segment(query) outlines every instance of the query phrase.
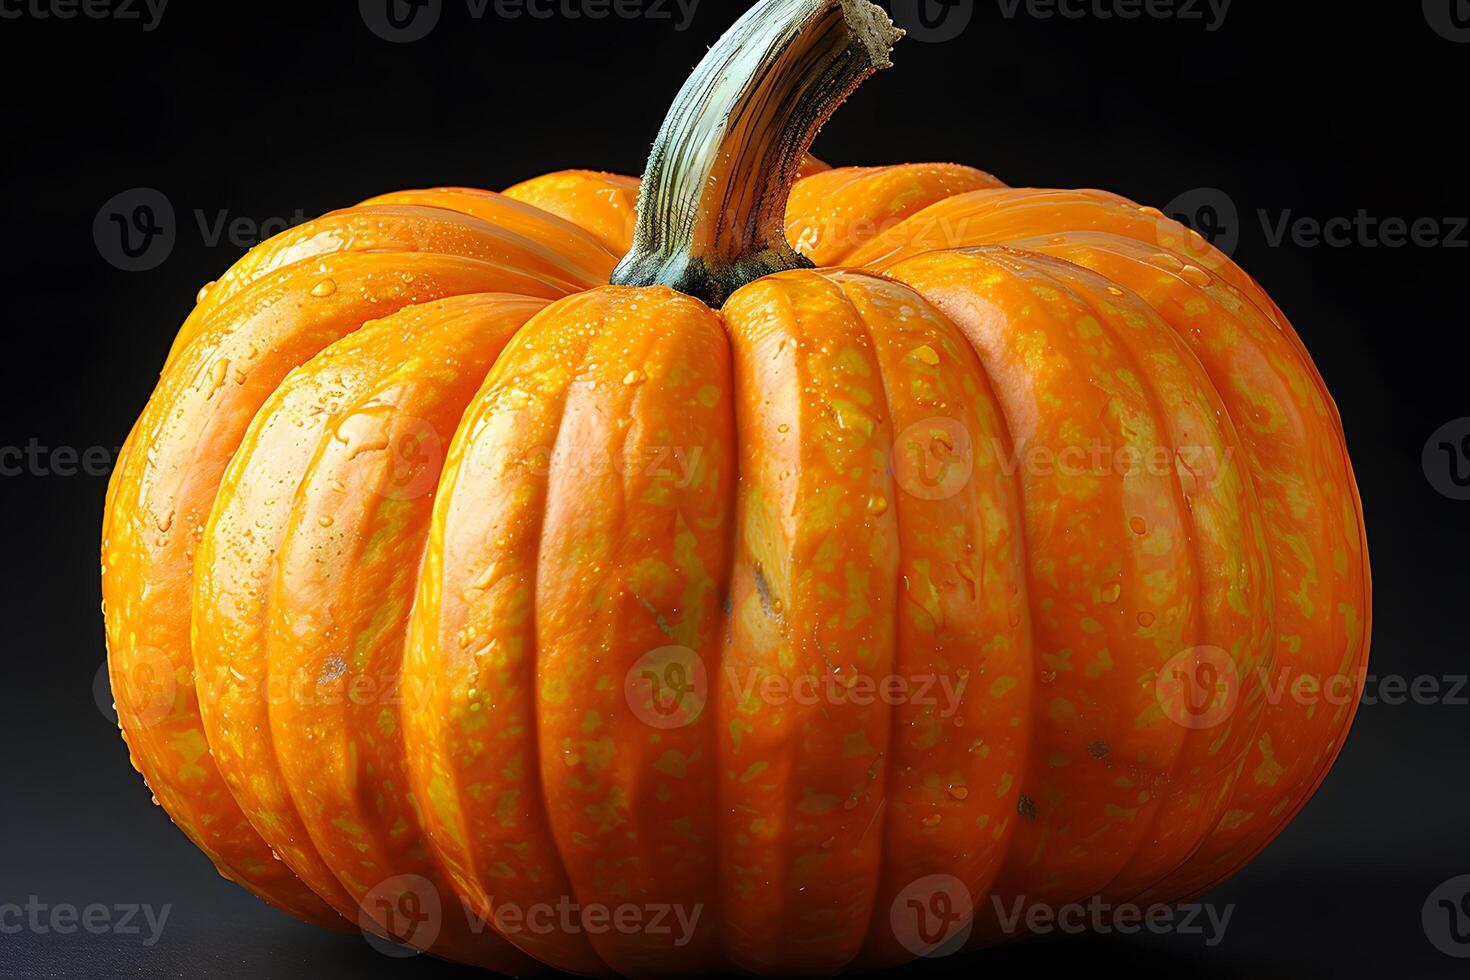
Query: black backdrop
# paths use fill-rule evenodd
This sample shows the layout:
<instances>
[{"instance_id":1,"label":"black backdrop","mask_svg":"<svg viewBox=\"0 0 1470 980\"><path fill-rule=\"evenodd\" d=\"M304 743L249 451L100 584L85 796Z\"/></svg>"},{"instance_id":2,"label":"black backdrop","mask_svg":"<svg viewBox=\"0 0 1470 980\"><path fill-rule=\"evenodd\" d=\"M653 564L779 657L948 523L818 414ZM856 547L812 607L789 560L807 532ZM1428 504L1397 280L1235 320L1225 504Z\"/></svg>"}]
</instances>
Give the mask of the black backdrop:
<instances>
[{"instance_id":1,"label":"black backdrop","mask_svg":"<svg viewBox=\"0 0 1470 980\"><path fill-rule=\"evenodd\" d=\"M107 465L149 392L165 352L199 285L224 271L265 226L316 214L391 188L456 183L498 188L536 173L575 165L637 173L669 97L743 3L701 0L688 18L673 2L624 2L643 16L571 17L612 7L597 0L563 0L486 8L445 0L433 31L407 44L378 37L383 3L261 4L173 0L156 21L142 1L0 0L0 212L6 308L0 494L5 549L1 742L6 751L0 822L0 976L332 975L429 977L456 971L423 958L406 963L291 921L220 879L147 798L94 684L103 655L96 553ZM1470 4L1456 0L1355 5L1234 0L1223 17L1202 0L1071 0L1062 4L1001 0L919 5L898 0L896 13L916 31L894 54L898 67L869 82L819 139L815 152L835 164L947 158L980 166L1015 184L1104 187L1161 207L1173 201L1236 242L1235 255L1292 317L1338 399L1364 496L1377 590L1370 696L1339 764L1308 809L1253 866L1210 898L1235 910L1223 943L1190 935L1082 937L987 953L959 966L1014 971L1103 963L1201 976L1464 975L1446 916L1420 921L1431 891L1470 870L1466 606L1470 509L1436 440L1424 465L1425 442L1446 423L1455 443L1470 430L1465 336L1470 200L1463 147L1470 54ZM4 904L170 906L158 941L140 915L138 932L19 928ZM164 232L139 259L128 259L106 216L114 196L133 209L150 187ZM1419 696L1396 697L1398 682L1418 683ZM1315 242L1313 221L1339 232Z\"/></svg>"}]
</instances>

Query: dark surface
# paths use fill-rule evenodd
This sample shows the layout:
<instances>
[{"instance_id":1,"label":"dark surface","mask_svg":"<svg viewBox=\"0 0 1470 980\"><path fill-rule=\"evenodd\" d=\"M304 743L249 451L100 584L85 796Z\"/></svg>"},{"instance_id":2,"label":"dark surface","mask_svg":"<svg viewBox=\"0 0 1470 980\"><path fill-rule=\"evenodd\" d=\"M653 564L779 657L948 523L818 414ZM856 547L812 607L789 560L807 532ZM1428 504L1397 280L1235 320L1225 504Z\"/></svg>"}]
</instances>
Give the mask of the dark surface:
<instances>
[{"instance_id":1,"label":"dark surface","mask_svg":"<svg viewBox=\"0 0 1470 980\"><path fill-rule=\"evenodd\" d=\"M637 173L669 97L740 5L705 0L684 32L664 20L472 19L461 0L447 0L439 28L416 44L387 44L366 29L354 3L298 4L267 15L260 5L174 0L155 31L121 20L0 19L6 356L0 446L116 447L126 435L198 286L222 272L244 247L207 242L195 219L309 216L391 188L458 182L496 188L545 170L582 165ZM1236 256L1292 317L1340 404L1366 506L1376 587L1372 672L1379 677L1435 678L1446 695L1470 669L1466 616L1470 506L1436 492L1420 461L1427 438L1443 424L1470 415L1465 290L1470 233L1440 224L1462 247L1273 246L1259 217L1447 219L1470 213L1462 139L1470 47L1435 33L1419 3L1335 5L1236 0L1220 30L1181 20L1008 19L988 0L954 41L900 44L895 69L867 84L818 141L817 154L838 164L945 158L979 165L1014 183L1102 186L1160 207L1195 187L1223 188L1241 215ZM0 932L0 976L430 976L460 971L422 959L406 963L288 920L221 879L154 806L92 691L103 653L96 554L105 477L33 472L0 478L6 690L0 741L8 750L0 822L0 902L172 906L160 940L146 947L144 934ZM1470 872L1469 689L1421 703L1365 705L1340 762L1306 811L1255 864L1206 900L1235 910L1223 942L1209 949L1198 935L1083 938L1028 944L912 971L916 976L957 967L1013 976L1075 967L1203 977L1465 976L1467 963L1436 951L1420 922L1423 904L1440 882ZM93 219L112 196L139 186L160 189L177 213L177 243L165 262L148 272L124 272L105 261L93 237Z\"/></svg>"}]
</instances>

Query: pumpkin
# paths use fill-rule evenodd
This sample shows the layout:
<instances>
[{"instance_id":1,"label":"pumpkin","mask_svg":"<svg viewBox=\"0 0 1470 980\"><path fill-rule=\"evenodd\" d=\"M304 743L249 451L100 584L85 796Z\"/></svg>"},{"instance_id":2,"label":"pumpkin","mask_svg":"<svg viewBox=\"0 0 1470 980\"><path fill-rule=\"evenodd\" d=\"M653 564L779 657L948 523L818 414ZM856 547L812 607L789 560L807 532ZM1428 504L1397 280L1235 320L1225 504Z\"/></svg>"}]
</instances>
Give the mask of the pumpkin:
<instances>
[{"instance_id":1,"label":"pumpkin","mask_svg":"<svg viewBox=\"0 0 1470 980\"><path fill-rule=\"evenodd\" d=\"M496 192L451 187L388 194L282 232L200 291L108 487L101 565L111 678L129 754L165 811L226 877L302 920L368 932L497 971L820 973L874 967L1008 937L1007 903L1177 903L1210 889L1260 852L1313 794L1345 740L1367 658L1371 591L1360 507L1337 410L1291 324L1255 281L1200 237L1157 211L1104 192L1013 188L972 167L921 164L829 169L805 155L819 127L888 57L899 32L866 0L763 0L712 49L674 102L642 179L568 170Z\"/></svg>"}]
</instances>

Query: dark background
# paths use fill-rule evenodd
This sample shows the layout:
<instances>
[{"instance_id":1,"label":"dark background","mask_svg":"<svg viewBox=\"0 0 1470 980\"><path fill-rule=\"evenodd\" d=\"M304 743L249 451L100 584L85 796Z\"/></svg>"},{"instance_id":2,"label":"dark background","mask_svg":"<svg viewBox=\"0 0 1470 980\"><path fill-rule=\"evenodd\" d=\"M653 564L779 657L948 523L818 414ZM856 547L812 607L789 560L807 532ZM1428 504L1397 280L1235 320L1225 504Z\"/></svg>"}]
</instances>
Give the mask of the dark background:
<instances>
[{"instance_id":1,"label":"dark background","mask_svg":"<svg viewBox=\"0 0 1470 980\"><path fill-rule=\"evenodd\" d=\"M1196 188L1216 188L1238 211L1236 256L1292 317L1339 402L1364 498L1376 584L1371 695L1335 770L1307 809L1253 865L1209 898L1236 907L1223 943L1208 949L1200 936L1093 937L1029 944L914 971L935 977L950 968L1032 973L1075 966L1212 976L1465 976L1467 963L1436 950L1420 920L1426 898L1445 880L1470 873L1470 690L1454 688L1469 670L1470 504L1442 495L1448 461L1427 473L1420 452L1438 427L1470 415L1466 302L1470 200L1464 148L1470 45L1447 24L1454 0L1353 5L1236 0L1217 31L1201 20L1036 17L1024 2L1012 18L998 0L959 4L931 35L958 34L941 43L911 37L820 137L815 152L838 165L937 159L974 163L1015 184L1104 187L1161 207ZM117 447L149 393L170 341L200 285L222 273L251 243L210 242L197 221L300 219L394 188L454 183L499 188L539 172L578 165L637 174L671 94L744 3L702 0L685 31L674 20L471 17L463 0L446 0L437 28L416 43L389 43L369 31L356 2L263 4L173 0L154 30L135 20L37 17L33 0L0 0L0 212L6 306L0 446ZM0 531L5 545L0 743L6 750L0 805L0 902L173 905L160 942L145 948L142 935L0 934L1 976L437 976L460 971L423 958L406 963L292 921L225 882L150 803L94 683L104 656L96 553L106 475L64 475L67 456L47 455L0 480ZM174 210L172 252L148 272L117 269L92 226L109 198L142 186L159 190ZM1440 244L1391 248L1361 230L1340 246L1271 241L1258 212L1295 218L1432 219ZM1438 683L1441 695L1397 705L1375 696L1387 676Z\"/></svg>"}]
</instances>

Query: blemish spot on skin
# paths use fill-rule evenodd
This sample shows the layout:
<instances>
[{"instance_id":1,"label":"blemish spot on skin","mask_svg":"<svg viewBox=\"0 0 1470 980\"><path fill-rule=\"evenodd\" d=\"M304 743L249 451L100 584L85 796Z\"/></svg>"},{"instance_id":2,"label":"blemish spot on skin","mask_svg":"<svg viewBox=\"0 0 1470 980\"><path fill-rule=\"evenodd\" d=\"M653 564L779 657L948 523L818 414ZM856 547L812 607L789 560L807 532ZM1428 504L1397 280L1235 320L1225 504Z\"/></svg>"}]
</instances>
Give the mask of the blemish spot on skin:
<instances>
[{"instance_id":1,"label":"blemish spot on skin","mask_svg":"<svg viewBox=\"0 0 1470 980\"><path fill-rule=\"evenodd\" d=\"M1017 806L1017 811L1020 816L1028 819L1035 820L1038 814L1037 808L1033 800L1029 797L1023 794L1018 797Z\"/></svg>"},{"instance_id":2,"label":"blemish spot on skin","mask_svg":"<svg viewBox=\"0 0 1470 980\"><path fill-rule=\"evenodd\" d=\"M345 674L346 664L340 654L333 654L324 664L317 683L325 684L335 680Z\"/></svg>"},{"instance_id":3,"label":"blemish spot on skin","mask_svg":"<svg viewBox=\"0 0 1470 980\"><path fill-rule=\"evenodd\" d=\"M784 626L782 614L782 604L779 599L774 599L772 595L768 584L764 577L761 565L757 563L753 566L752 573L755 586L763 609L768 615Z\"/></svg>"},{"instance_id":4,"label":"blemish spot on skin","mask_svg":"<svg viewBox=\"0 0 1470 980\"><path fill-rule=\"evenodd\" d=\"M1088 746L1087 750L1090 756L1096 759L1106 759L1110 753L1110 747L1108 743L1100 740L1092 743Z\"/></svg>"}]
</instances>

